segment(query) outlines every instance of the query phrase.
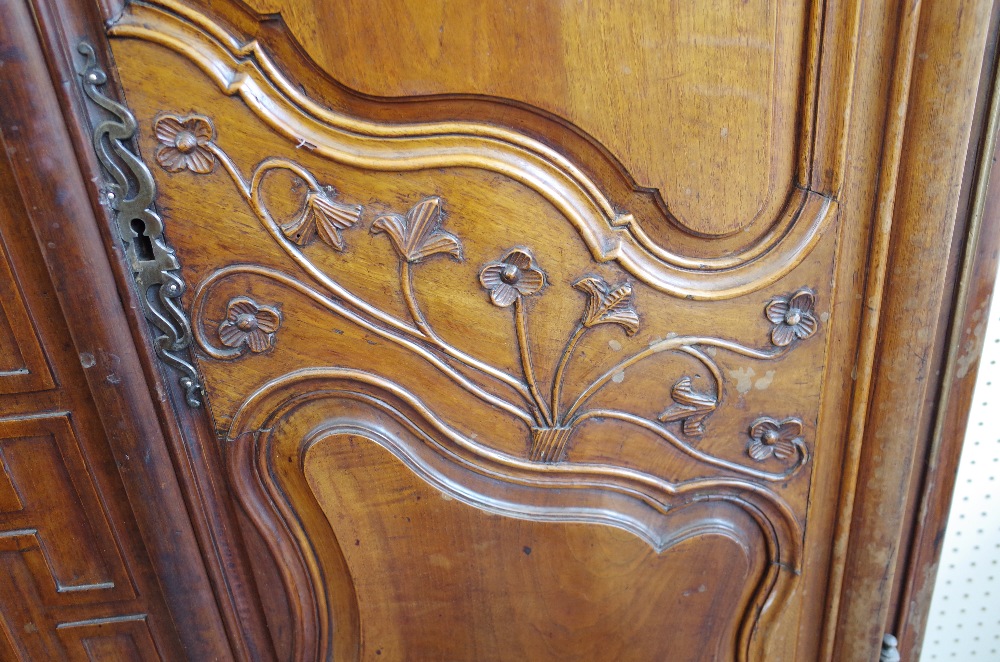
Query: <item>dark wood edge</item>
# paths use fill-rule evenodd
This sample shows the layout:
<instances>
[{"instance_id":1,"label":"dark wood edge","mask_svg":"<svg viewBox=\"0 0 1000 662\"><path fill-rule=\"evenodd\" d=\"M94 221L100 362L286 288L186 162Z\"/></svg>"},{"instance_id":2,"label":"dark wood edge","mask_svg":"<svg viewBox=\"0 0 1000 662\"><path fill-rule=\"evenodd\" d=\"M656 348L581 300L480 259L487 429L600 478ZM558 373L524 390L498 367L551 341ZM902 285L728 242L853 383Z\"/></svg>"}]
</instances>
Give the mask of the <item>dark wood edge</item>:
<instances>
[{"instance_id":1,"label":"dark wood edge","mask_svg":"<svg viewBox=\"0 0 1000 662\"><path fill-rule=\"evenodd\" d=\"M939 390L947 328L940 325L950 312L959 269L951 246L965 231L968 210L962 207L961 196L968 150L975 150L981 135L975 121L978 87L988 41L992 0L968 0L950 3L915 2L907 3L907 12L917 11L916 57L909 86L898 177L894 192L885 201L892 221L885 261L884 293L866 313L877 320L878 337L872 354L858 356L858 363L872 365L870 389L851 404L864 418L857 480L843 487L842 499L852 499L843 581L837 591L840 603L832 633L832 654L823 659L850 661L878 659L883 634L895 628L891 588L906 572L911 486L923 472L921 448L927 448L931 433L934 396ZM962 34L961 49L946 47L957 34ZM873 253L872 264L881 258ZM904 649L904 659L913 659Z\"/></svg>"},{"instance_id":2,"label":"dark wood edge","mask_svg":"<svg viewBox=\"0 0 1000 662\"><path fill-rule=\"evenodd\" d=\"M17 134L19 153L31 153L33 145L45 144L61 168L58 174L35 172L34 163L22 163L18 169L28 178L46 176L47 190L61 190L62 195L33 211L32 220L78 351L119 356L121 382L114 386L88 370L88 378L143 535L181 639L191 660L251 659L274 659L274 653L247 560L244 555L226 486L218 484L218 442L206 413L189 411L173 379L164 379L152 350L149 333L121 248L96 194L103 177L91 146L89 117L77 81L75 47L83 38L92 43L109 71L110 55L102 31L104 15L90 2L67 3L37 0L22 8L32 16L18 35L40 53L31 64L38 70L10 82L37 99L26 116L48 115L46 123ZM53 231L49 219L60 215L67 220L58 234ZM90 282L82 283L79 274L94 272ZM57 244L48 243L55 234L60 235ZM48 85L49 79L62 82L57 86ZM81 297L84 287L93 297Z\"/></svg>"},{"instance_id":3,"label":"dark wood edge","mask_svg":"<svg viewBox=\"0 0 1000 662\"><path fill-rule=\"evenodd\" d=\"M41 25L38 15L22 0L4 2L0 44L5 56L0 109L0 130L18 188L24 200L31 227L43 256L74 346L78 354L88 353L97 359L84 373L119 472L139 533L159 582L159 588L172 615L177 637L191 659L231 659L214 600L204 594L207 578L163 438L155 417L147 384L142 375L114 280L106 258L83 175L79 167L36 29Z\"/></svg>"},{"instance_id":4,"label":"dark wood edge","mask_svg":"<svg viewBox=\"0 0 1000 662\"><path fill-rule=\"evenodd\" d=\"M964 227L955 245L957 278L946 322L950 326L941 382L928 404L934 413L933 433L919 455L923 460L913 482L909 512L910 531L902 537L907 542L905 570L896 582L895 601L888 629L899 638L899 648L909 660L919 659L954 489L983 346L995 281L1000 261L1000 168L994 168L1000 121L1000 5L994 5L988 54L983 67L976 123L980 137L975 150L970 150L967 166L968 194L961 209L967 209Z\"/></svg>"}]
</instances>

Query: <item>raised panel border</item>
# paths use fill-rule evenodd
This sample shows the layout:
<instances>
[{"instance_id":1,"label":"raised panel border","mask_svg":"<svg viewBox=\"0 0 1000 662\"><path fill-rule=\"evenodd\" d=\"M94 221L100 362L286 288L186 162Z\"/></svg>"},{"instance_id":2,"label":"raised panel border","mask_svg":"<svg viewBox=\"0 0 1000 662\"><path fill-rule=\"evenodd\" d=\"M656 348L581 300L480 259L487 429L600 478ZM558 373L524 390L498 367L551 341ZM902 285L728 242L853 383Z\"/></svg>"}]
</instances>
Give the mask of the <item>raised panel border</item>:
<instances>
[{"instance_id":1,"label":"raised panel border","mask_svg":"<svg viewBox=\"0 0 1000 662\"><path fill-rule=\"evenodd\" d=\"M198 65L226 95L238 96L269 126L296 144L336 162L374 170L399 171L448 167L469 167L485 169L513 179L541 194L575 226L598 262L615 261L641 281L673 295L695 299L721 299L756 291L798 266L837 216L836 190L840 179L835 172L842 167L843 132L827 135L833 129L824 126L819 137L808 133L803 142L810 157L803 156L799 183L793 186L783 212L752 245L726 256L709 258L683 256L652 239L646 228L650 221L624 210L605 193L610 178L595 180L573 159L522 132L473 121L394 123L372 121L331 109L311 99L292 83L257 40L243 40L202 11L175 0L131 4L107 31L114 38L138 38L172 49ZM834 177L826 186L811 188L803 183L815 162ZM580 132L557 124L568 143L579 142ZM594 158L613 158L590 143ZM826 112L826 116L848 121L847 113ZM824 94L807 94L810 107ZM850 88L854 70L848 70L846 87ZM660 200L658 216L664 217L665 207ZM330 84L331 94L343 89ZM849 50L848 65L854 63Z\"/></svg>"},{"instance_id":2,"label":"raised panel border","mask_svg":"<svg viewBox=\"0 0 1000 662\"><path fill-rule=\"evenodd\" d=\"M249 397L235 415L227 436L227 464L233 490L276 560L293 609L293 658L302 661L321 658L331 650L340 657L357 648L356 636L331 631L331 612L356 616L353 594L329 595L324 587L330 579L323 569L344 564L337 550L316 547L308 529L325 526L315 504L288 501L291 489L282 475L288 465L300 468L309 446L335 429L356 432L383 446L427 482L464 503L496 514L544 522L580 522L615 526L640 537L658 552L694 535L688 528L672 529L671 517L688 506L718 499L740 507L758 526L766 547L767 565L741 621L737 654L739 660L755 659L751 653L765 641L767 629L796 584L803 547L799 524L782 500L768 489L741 479L724 478L693 480L677 484L623 467L573 463L539 464L489 449L466 437L440 419L414 395L390 381L367 372L331 367L298 370L268 382ZM357 400L375 408L421 442L411 446L386 430L351 421L333 422L303 439L283 443L275 432L283 419L307 404L320 401L335 412L337 399ZM338 627L356 631L357 623L341 622Z\"/></svg>"}]
</instances>

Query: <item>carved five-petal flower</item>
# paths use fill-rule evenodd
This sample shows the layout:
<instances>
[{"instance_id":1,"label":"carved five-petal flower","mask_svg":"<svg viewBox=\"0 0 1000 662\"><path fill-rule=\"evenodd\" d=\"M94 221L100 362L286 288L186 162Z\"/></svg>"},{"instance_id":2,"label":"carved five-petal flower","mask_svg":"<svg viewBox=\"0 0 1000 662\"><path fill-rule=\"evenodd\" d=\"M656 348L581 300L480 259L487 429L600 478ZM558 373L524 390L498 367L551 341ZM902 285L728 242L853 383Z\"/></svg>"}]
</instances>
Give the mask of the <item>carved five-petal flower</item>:
<instances>
[{"instance_id":1,"label":"carved five-petal flower","mask_svg":"<svg viewBox=\"0 0 1000 662\"><path fill-rule=\"evenodd\" d=\"M487 264L480 273L480 282L489 291L493 304L502 307L509 306L522 296L528 296L537 292L545 285L544 273L536 267L530 254L522 250L515 249L510 251L498 262Z\"/></svg>"},{"instance_id":2,"label":"carved five-petal flower","mask_svg":"<svg viewBox=\"0 0 1000 662\"><path fill-rule=\"evenodd\" d=\"M384 233L388 235L399 255L408 262L416 262L436 254L448 254L460 261L462 257L461 244L456 236L441 229L441 199L435 196L417 203L403 216L396 214L388 214L381 216L374 221L371 227L373 233Z\"/></svg>"},{"instance_id":3,"label":"carved five-petal flower","mask_svg":"<svg viewBox=\"0 0 1000 662\"><path fill-rule=\"evenodd\" d=\"M260 305L247 297L237 297L228 302L227 317L219 327L219 336L222 343L229 347L237 348L245 345L254 353L264 352L273 345L274 335L280 324L280 313L272 307Z\"/></svg>"},{"instance_id":4,"label":"carved five-petal flower","mask_svg":"<svg viewBox=\"0 0 1000 662\"><path fill-rule=\"evenodd\" d=\"M196 115L181 117L170 115L163 115L155 121L154 132L160 144L155 153L156 159L160 166L170 172L177 172L188 169L196 173L203 174L211 172L215 163L215 155L206 147L214 138L214 130L208 118Z\"/></svg>"},{"instance_id":5,"label":"carved five-petal flower","mask_svg":"<svg viewBox=\"0 0 1000 662\"><path fill-rule=\"evenodd\" d=\"M639 318L634 306L634 298L632 285L627 282L613 288L600 276L592 276L580 279L572 286L588 294L588 301L582 323L587 328L606 323L617 324L623 327L627 335L632 336L639 330Z\"/></svg>"},{"instance_id":6,"label":"carved five-petal flower","mask_svg":"<svg viewBox=\"0 0 1000 662\"><path fill-rule=\"evenodd\" d=\"M795 339L805 339L813 335L819 326L814 312L815 302L815 295L813 291L807 288L803 288L788 296L779 296L772 299L765 308L765 315L775 325L772 331L771 338L774 345L781 347L787 346Z\"/></svg>"},{"instance_id":7,"label":"carved five-petal flower","mask_svg":"<svg viewBox=\"0 0 1000 662\"><path fill-rule=\"evenodd\" d=\"M747 454L756 461L762 462L772 456L782 460L792 458L796 453L796 447L802 444L801 436L802 424L800 420L791 418L780 421L767 417L763 417L756 420L751 426L749 432L751 439L747 447Z\"/></svg>"},{"instance_id":8,"label":"carved five-petal flower","mask_svg":"<svg viewBox=\"0 0 1000 662\"><path fill-rule=\"evenodd\" d=\"M341 231L350 228L359 221L362 213L362 207L349 205L335 201L333 189L328 187L307 192L304 211L294 220L280 227L284 235L299 246L306 245L317 237L327 245L339 251L344 250L345 246Z\"/></svg>"}]
</instances>

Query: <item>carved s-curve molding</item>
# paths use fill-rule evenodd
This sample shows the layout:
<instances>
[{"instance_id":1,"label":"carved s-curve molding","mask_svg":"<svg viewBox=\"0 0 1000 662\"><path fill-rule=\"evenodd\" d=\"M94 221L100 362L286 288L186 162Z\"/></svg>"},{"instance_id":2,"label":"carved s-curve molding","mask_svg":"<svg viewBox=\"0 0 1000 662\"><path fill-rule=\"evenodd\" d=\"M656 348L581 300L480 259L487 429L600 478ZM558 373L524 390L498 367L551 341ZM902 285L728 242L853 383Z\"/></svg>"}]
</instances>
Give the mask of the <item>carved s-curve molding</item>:
<instances>
[{"instance_id":1,"label":"carved s-curve molding","mask_svg":"<svg viewBox=\"0 0 1000 662\"><path fill-rule=\"evenodd\" d=\"M103 169L112 178L102 186L103 203L112 211L136 285L146 319L162 333L154 341L156 354L165 363L182 374L179 381L184 389L187 403L194 408L201 405L202 389L196 370L186 357L192 336L187 314L179 305L186 286L179 273L180 265L174 251L163 238L163 222L153 208L156 192L155 183L149 170L140 158L131 152L126 145L136 135L137 123L128 109L104 95L98 88L107 83L107 75L97 64L94 49L87 42L79 43L78 50L87 59L79 71L84 92L91 101L116 117L98 123L93 132L93 146Z\"/></svg>"},{"instance_id":2,"label":"carved s-curve molding","mask_svg":"<svg viewBox=\"0 0 1000 662\"><path fill-rule=\"evenodd\" d=\"M802 559L802 532L797 518L784 501L767 487L736 477L697 479L677 484L623 467L588 464L541 464L483 448L451 426L411 393L390 380L359 370L339 368L307 368L282 375L262 385L245 400L233 417L227 440L230 483L274 558L282 560L278 567L288 595L309 595L310 604L326 604L337 597L329 588L335 567L323 565L322 558L337 541L317 547L315 532L309 532L309 503L290 503L291 485L306 480L300 472L275 469L303 456L304 450L327 435L340 433L357 434L387 449L420 478L455 499L485 511L509 517L542 522L583 522L617 527L640 537L658 553L690 538L715 532L731 536L734 530L725 519L698 520L693 528L673 518L687 509L726 503L748 515L765 544L757 548L767 557L740 622L736 660L751 660L751 643L768 630L795 587ZM324 657L334 621L320 609L302 609L293 613L296 650L291 659L312 660ZM281 422L293 414L302 417L313 404L317 407L316 425L307 436L281 434ZM367 426L350 413L342 420L331 414L345 405L366 407L377 413L378 424Z\"/></svg>"},{"instance_id":3,"label":"carved s-curve molding","mask_svg":"<svg viewBox=\"0 0 1000 662\"><path fill-rule=\"evenodd\" d=\"M755 348L722 338L670 334L625 358L567 397L566 371L582 338L596 326L612 325L633 336L642 324L630 282L611 284L598 275L582 275L572 285L586 296L582 313L552 371L549 392L543 394L528 336L530 327L525 299L544 295L547 278L530 249L516 246L479 269L478 281L495 306L512 311L512 333L520 360L521 374L513 374L467 354L438 335L417 300L414 272L423 261L443 256L463 261L462 240L442 227L442 200L436 196L419 201L404 214L389 213L376 218L369 228L373 234L386 236L398 260L399 290L410 319L402 319L353 294L314 263L302 249L301 227L329 223L328 233L336 232L336 241L324 241L330 251L350 250L340 231L355 226L363 210L336 199L334 191L299 164L282 158L264 158L247 177L212 137L216 134L207 117L162 115L153 124L160 143L158 159L165 170L205 175L220 164L270 237L315 284L311 286L284 272L256 265L233 265L217 270L200 283L194 296L195 336L199 345L211 358L225 360L266 350L280 321L276 311L244 297L231 300L219 334L224 347L213 347L203 327L205 300L218 282L237 273L262 277L297 291L335 314L423 358L473 396L521 420L529 428L528 457L537 462L554 463L564 461L574 432L585 422L620 421L651 432L685 454L706 464L767 481L782 481L795 474L808 460L808 451L801 439L789 451L751 457L758 463L772 458L786 465L782 471L770 471L721 458L699 449L693 440L704 434L707 419L722 405L724 393L722 372L709 352L720 350L762 361L775 360L818 331L814 293L807 288L769 300L763 312L772 325L769 346ZM662 352L677 352L704 366L711 380L707 390L695 391L692 376L685 376L671 388L672 402L655 421L624 410L589 407L590 401L601 391L618 383L623 372ZM261 188L268 174L284 169L308 186L303 206L291 222L281 224L273 218L263 199ZM340 209L339 223L330 222L328 209Z\"/></svg>"},{"instance_id":4,"label":"carved s-curve molding","mask_svg":"<svg viewBox=\"0 0 1000 662\"><path fill-rule=\"evenodd\" d=\"M680 255L650 236L646 229L655 219L641 219L620 210L604 195L601 183L593 180L560 152L527 135L490 124L467 122L433 122L398 124L370 121L335 111L309 98L281 72L258 41L244 41L207 15L176 0L153 0L129 4L109 30L111 37L139 39L171 49L196 64L226 95L237 96L267 125L296 144L309 144L312 152L335 162L372 171L408 171L436 168L470 167L494 172L526 186L544 197L573 225L599 262L616 261L636 279L672 295L697 299L723 299L764 288L792 270L812 250L837 213L837 202L831 197L793 185L780 215L754 244L733 254L710 258Z\"/></svg>"}]
</instances>

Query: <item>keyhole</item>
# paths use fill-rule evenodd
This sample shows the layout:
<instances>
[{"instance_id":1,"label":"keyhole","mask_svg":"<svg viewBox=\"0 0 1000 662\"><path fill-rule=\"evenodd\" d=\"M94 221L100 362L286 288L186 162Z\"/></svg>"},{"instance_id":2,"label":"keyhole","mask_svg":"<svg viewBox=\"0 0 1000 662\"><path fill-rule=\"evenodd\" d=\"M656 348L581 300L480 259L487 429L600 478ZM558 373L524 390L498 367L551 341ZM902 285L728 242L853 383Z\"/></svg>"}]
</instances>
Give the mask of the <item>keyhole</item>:
<instances>
[{"instance_id":1,"label":"keyhole","mask_svg":"<svg viewBox=\"0 0 1000 662\"><path fill-rule=\"evenodd\" d=\"M146 261L153 260L154 257L152 244L150 238L145 235L146 228L144 222L139 219L133 219L130 224L132 229L136 236L133 242L134 249L139 260Z\"/></svg>"}]
</instances>

